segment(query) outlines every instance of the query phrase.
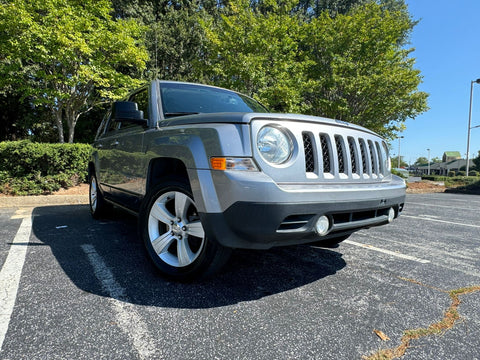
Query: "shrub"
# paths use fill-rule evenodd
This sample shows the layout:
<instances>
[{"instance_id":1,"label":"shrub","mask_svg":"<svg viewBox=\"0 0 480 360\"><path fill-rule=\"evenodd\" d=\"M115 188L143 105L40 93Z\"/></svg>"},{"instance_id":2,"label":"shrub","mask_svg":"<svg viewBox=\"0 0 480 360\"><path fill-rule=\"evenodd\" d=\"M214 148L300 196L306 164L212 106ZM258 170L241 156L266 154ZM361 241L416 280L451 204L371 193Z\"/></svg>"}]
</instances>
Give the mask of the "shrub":
<instances>
[{"instance_id":1,"label":"shrub","mask_svg":"<svg viewBox=\"0 0 480 360\"><path fill-rule=\"evenodd\" d=\"M408 172L402 171L400 171L396 169L392 169L391 172L392 174L396 175L405 179L408 179L409 175L408 176Z\"/></svg>"},{"instance_id":2,"label":"shrub","mask_svg":"<svg viewBox=\"0 0 480 360\"><path fill-rule=\"evenodd\" d=\"M471 170L473 171L469 171L469 176L477 177L479 176L479 172L475 170Z\"/></svg>"},{"instance_id":3,"label":"shrub","mask_svg":"<svg viewBox=\"0 0 480 360\"><path fill-rule=\"evenodd\" d=\"M457 174L457 176L466 176L466 172L464 171L458 171Z\"/></svg>"},{"instance_id":4,"label":"shrub","mask_svg":"<svg viewBox=\"0 0 480 360\"><path fill-rule=\"evenodd\" d=\"M0 143L0 192L17 195L40 194L50 193L62 187L66 188L80 183L87 179L88 163L92 149L90 145L84 144L55 144L33 143L26 141Z\"/></svg>"},{"instance_id":5,"label":"shrub","mask_svg":"<svg viewBox=\"0 0 480 360\"><path fill-rule=\"evenodd\" d=\"M454 177L456 175L455 171L449 171L448 173L448 177Z\"/></svg>"},{"instance_id":6,"label":"shrub","mask_svg":"<svg viewBox=\"0 0 480 360\"><path fill-rule=\"evenodd\" d=\"M446 179L446 177L445 176L431 175L422 175L422 180L437 181L445 181Z\"/></svg>"}]
</instances>

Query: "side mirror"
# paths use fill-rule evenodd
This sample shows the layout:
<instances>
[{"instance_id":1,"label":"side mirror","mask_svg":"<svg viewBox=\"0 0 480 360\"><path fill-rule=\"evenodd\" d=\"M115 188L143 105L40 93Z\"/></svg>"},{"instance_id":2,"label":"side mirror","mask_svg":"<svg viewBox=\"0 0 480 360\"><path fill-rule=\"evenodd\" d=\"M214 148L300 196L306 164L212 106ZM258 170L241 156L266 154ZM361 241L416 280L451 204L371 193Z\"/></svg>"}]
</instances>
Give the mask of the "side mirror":
<instances>
[{"instance_id":1,"label":"side mirror","mask_svg":"<svg viewBox=\"0 0 480 360\"><path fill-rule=\"evenodd\" d=\"M138 110L138 104L134 102L124 101L118 101L113 103L112 114L113 119L120 122L129 122L139 124L147 124L147 120L143 118L144 114L142 110Z\"/></svg>"}]
</instances>

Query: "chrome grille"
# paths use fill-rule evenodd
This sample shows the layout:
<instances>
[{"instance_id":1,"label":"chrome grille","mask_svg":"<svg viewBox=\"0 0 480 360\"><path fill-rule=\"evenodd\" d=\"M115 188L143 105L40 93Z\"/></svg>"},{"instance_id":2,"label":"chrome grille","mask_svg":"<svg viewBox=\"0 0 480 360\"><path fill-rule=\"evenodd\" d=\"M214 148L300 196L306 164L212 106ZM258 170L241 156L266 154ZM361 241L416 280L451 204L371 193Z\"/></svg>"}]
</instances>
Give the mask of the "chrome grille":
<instances>
[{"instance_id":1,"label":"chrome grille","mask_svg":"<svg viewBox=\"0 0 480 360\"><path fill-rule=\"evenodd\" d=\"M305 171L308 173L315 173L319 178L330 179L377 179L387 175L386 163L387 159L387 148L385 143L372 138L358 137L349 135L319 133L317 138L316 134L309 132L303 132L303 141L305 160Z\"/></svg>"}]
</instances>

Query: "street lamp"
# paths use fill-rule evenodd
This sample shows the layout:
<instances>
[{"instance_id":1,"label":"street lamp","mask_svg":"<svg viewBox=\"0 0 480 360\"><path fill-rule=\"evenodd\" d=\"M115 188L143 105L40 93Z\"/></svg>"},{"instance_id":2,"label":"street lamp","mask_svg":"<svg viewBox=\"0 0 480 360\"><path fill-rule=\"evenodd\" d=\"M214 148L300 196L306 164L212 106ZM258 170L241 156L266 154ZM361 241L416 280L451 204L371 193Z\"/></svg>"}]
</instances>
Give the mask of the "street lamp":
<instances>
[{"instance_id":1,"label":"street lamp","mask_svg":"<svg viewBox=\"0 0 480 360\"><path fill-rule=\"evenodd\" d=\"M430 175L430 149L427 149L428 153L428 175Z\"/></svg>"},{"instance_id":2,"label":"street lamp","mask_svg":"<svg viewBox=\"0 0 480 360\"><path fill-rule=\"evenodd\" d=\"M480 84L480 78L473 81L471 81L470 97L469 116L468 126L467 139L467 143L466 164L466 176L470 175L469 174L469 157L470 137L470 130L472 129L471 124L472 107L473 95L473 84L475 83ZM479 126L474 126L477 127Z\"/></svg>"},{"instance_id":3,"label":"street lamp","mask_svg":"<svg viewBox=\"0 0 480 360\"><path fill-rule=\"evenodd\" d=\"M400 168L401 163L400 148L400 142L403 137L404 139L404 136L399 136L398 138L399 142L398 159L398 168Z\"/></svg>"}]
</instances>

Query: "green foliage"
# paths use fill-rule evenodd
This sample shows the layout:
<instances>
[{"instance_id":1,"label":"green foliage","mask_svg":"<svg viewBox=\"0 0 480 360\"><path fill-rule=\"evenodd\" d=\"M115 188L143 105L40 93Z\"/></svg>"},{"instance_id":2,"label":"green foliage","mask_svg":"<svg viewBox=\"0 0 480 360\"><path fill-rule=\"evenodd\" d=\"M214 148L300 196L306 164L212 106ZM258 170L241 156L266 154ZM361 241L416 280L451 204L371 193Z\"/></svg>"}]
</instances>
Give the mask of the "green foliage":
<instances>
[{"instance_id":1,"label":"green foliage","mask_svg":"<svg viewBox=\"0 0 480 360\"><path fill-rule=\"evenodd\" d=\"M455 171L449 171L448 173L448 177L454 177L456 175Z\"/></svg>"},{"instance_id":2,"label":"green foliage","mask_svg":"<svg viewBox=\"0 0 480 360\"><path fill-rule=\"evenodd\" d=\"M205 32L199 22L209 17L217 19L224 8L218 0L184 0L172 2L151 0L112 0L113 6L117 17L125 19L132 19L146 26L145 43L150 56L146 69L146 77L151 78L159 78L165 80L190 81L195 82L202 81L202 73L196 71L195 64L204 63Z\"/></svg>"},{"instance_id":3,"label":"green foliage","mask_svg":"<svg viewBox=\"0 0 480 360\"><path fill-rule=\"evenodd\" d=\"M406 119L415 117L427 109L426 101L427 95L417 89L421 81L419 71L414 69L414 59L409 57L411 51L398 45L410 25L409 21L395 12L383 11L380 6L372 4L356 8L346 15L339 15L333 19L324 13L309 25L306 47L312 49L308 54L313 56L314 65L310 69L309 78L314 80L304 96L310 103L309 113L340 119L364 126L388 137L392 136L403 129Z\"/></svg>"},{"instance_id":4,"label":"green foliage","mask_svg":"<svg viewBox=\"0 0 480 360\"><path fill-rule=\"evenodd\" d=\"M405 179L408 179L409 175L408 177L408 172L406 173L401 171L395 170L397 169L392 169L391 172L392 174L396 175Z\"/></svg>"},{"instance_id":5,"label":"green foliage","mask_svg":"<svg viewBox=\"0 0 480 360\"><path fill-rule=\"evenodd\" d=\"M308 21L301 17L291 15L293 1L263 1L263 13L251 8L249 0L240 0L230 4L230 13L217 22L213 19L202 22L208 41L207 46L208 62L203 70L209 77L211 83L231 88L255 97L274 111L285 112L299 112L344 120L367 127L389 137L402 130L406 119L415 117L427 109L426 100L427 94L417 90L421 78L419 71L414 69L414 60L409 57L411 52L399 45L407 32L411 29L411 23L403 12L383 10L382 6L370 2L362 7L354 7L348 14L338 14L333 18L327 11Z\"/></svg>"},{"instance_id":6,"label":"green foliage","mask_svg":"<svg viewBox=\"0 0 480 360\"><path fill-rule=\"evenodd\" d=\"M436 181L440 181L439 182L447 180L447 177L443 176L433 175L423 175L421 176L422 180Z\"/></svg>"},{"instance_id":7,"label":"green foliage","mask_svg":"<svg viewBox=\"0 0 480 360\"><path fill-rule=\"evenodd\" d=\"M417 90L421 77L405 44L414 23L403 0L184 0L174 1L142 0L47 0L4 0L0 4L0 93L6 94L10 102L20 98L21 105L17 114L28 112L26 117L9 113L5 122L3 139L29 138L35 141L50 141L56 131L58 141L73 141L78 121L82 141L90 141L96 116L84 114L106 101L121 96L140 83L139 78L155 78L208 83L235 89L258 99L273 111L296 112L335 118L363 125L390 137L404 126L405 120L416 116L427 109L426 94ZM0 101L0 112L10 107ZM68 136L64 136L64 127L69 127Z\"/></svg>"},{"instance_id":8,"label":"green foliage","mask_svg":"<svg viewBox=\"0 0 480 360\"><path fill-rule=\"evenodd\" d=\"M136 87L140 82L134 78L143 67L148 56L142 45L141 37L143 29L134 21L118 20L113 19L111 3L107 0L56 0L42 1L11 0L0 2L0 87L4 93L14 93L30 100L35 106L47 108L53 116L60 143L64 141L63 123L68 125L68 141L73 142L75 126L81 113L88 111L97 103L123 95L126 89Z\"/></svg>"},{"instance_id":9,"label":"green foliage","mask_svg":"<svg viewBox=\"0 0 480 360\"><path fill-rule=\"evenodd\" d=\"M479 172L480 170L480 151L478 151L477 157L473 158L473 160L472 160L474 164L475 170L476 168Z\"/></svg>"},{"instance_id":10,"label":"green foliage","mask_svg":"<svg viewBox=\"0 0 480 360\"><path fill-rule=\"evenodd\" d=\"M413 165L415 166L426 165L428 164L428 159L425 157L419 157L414 163Z\"/></svg>"},{"instance_id":11,"label":"green foliage","mask_svg":"<svg viewBox=\"0 0 480 360\"><path fill-rule=\"evenodd\" d=\"M479 172L475 170L470 171L469 169L469 176L476 177L480 176L479 175Z\"/></svg>"},{"instance_id":12,"label":"green foliage","mask_svg":"<svg viewBox=\"0 0 480 360\"><path fill-rule=\"evenodd\" d=\"M463 187L472 185L479 182L480 178L471 176L467 177L463 175L459 176L456 176L451 178L447 178L445 181L445 185L449 188L454 187Z\"/></svg>"},{"instance_id":13,"label":"green foliage","mask_svg":"<svg viewBox=\"0 0 480 360\"><path fill-rule=\"evenodd\" d=\"M91 145L81 144L52 144L32 143L28 141L20 141L16 142L0 142L0 191L4 193L18 195L50 193L62 187L66 188L82 182L86 179L89 159L92 151Z\"/></svg>"},{"instance_id":14,"label":"green foliage","mask_svg":"<svg viewBox=\"0 0 480 360\"><path fill-rule=\"evenodd\" d=\"M480 178L478 178L468 177L468 183L458 186L459 185L457 182L456 186L450 187L446 189L446 192L453 193L474 194L480 195Z\"/></svg>"},{"instance_id":15,"label":"green foliage","mask_svg":"<svg viewBox=\"0 0 480 360\"><path fill-rule=\"evenodd\" d=\"M249 95L255 97L272 110L284 112L303 112L307 110L302 98L300 89L304 89L309 81L306 77L308 61L304 51L301 47L301 42L305 34L302 22L297 18L290 15L288 6L281 7L276 1L271 1L272 12L267 15L251 10L249 0L241 0L230 4L230 14L222 16L221 20L217 22L213 19L203 24L208 39L207 48L209 58L204 70L213 84L233 89Z\"/></svg>"}]
</instances>

